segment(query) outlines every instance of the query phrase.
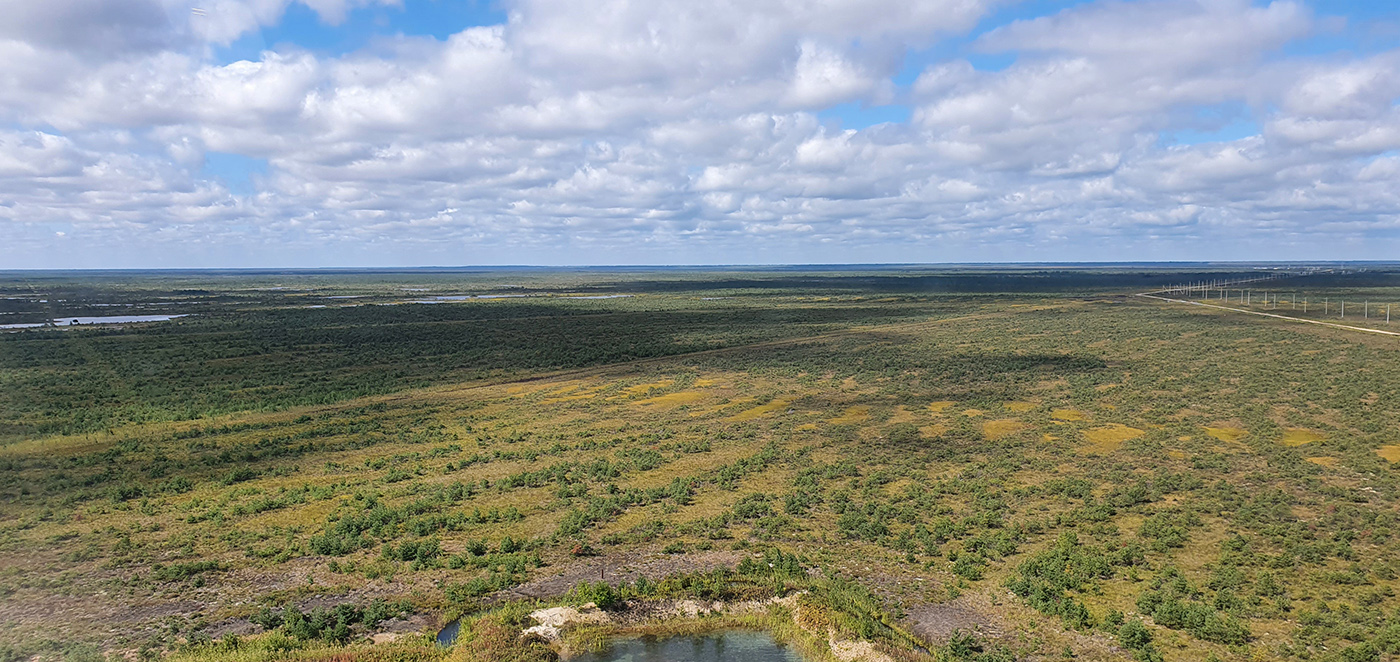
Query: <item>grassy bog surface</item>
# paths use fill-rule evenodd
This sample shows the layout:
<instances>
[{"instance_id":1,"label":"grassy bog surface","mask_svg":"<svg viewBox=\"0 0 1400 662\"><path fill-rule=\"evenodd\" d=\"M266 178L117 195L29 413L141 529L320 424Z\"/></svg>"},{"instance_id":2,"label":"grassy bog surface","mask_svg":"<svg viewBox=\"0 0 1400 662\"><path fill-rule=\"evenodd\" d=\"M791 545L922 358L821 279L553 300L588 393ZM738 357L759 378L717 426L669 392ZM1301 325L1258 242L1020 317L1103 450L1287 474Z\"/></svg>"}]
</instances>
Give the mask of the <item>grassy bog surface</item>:
<instances>
[{"instance_id":1,"label":"grassy bog surface","mask_svg":"<svg viewBox=\"0 0 1400 662\"><path fill-rule=\"evenodd\" d=\"M263 275L0 278L6 316L18 323L121 306L132 314L190 314L169 322L0 332L0 660L136 654L233 659L426 659L519 644L520 613L498 610L565 600L583 582L604 582L629 599L687 599L758 589L770 596L827 587L806 631L869 639L900 655L971 659L1072 653L1083 659L1379 659L1400 653L1396 512L1400 454L1400 340L1134 297L1132 293L1183 274L1102 270L957 271ZM1396 292L1372 271L1359 283L1333 277L1271 281L1270 287L1382 301ZM370 634L430 632L458 614L475 620L470 642L446 651L413 636L371 647ZM739 565L779 551L802 560L782 587L739 573Z\"/></svg>"}]
</instances>

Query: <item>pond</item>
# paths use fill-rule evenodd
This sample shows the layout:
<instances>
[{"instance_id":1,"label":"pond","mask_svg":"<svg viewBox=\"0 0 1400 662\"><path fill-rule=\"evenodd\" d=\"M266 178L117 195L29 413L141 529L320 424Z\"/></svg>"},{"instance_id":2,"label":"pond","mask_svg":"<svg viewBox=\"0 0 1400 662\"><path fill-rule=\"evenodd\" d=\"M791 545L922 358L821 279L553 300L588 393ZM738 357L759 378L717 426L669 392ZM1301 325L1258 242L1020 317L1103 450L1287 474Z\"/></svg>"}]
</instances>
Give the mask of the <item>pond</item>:
<instances>
[{"instance_id":1,"label":"pond","mask_svg":"<svg viewBox=\"0 0 1400 662\"><path fill-rule=\"evenodd\" d=\"M441 629L436 638L437 643L442 646L450 646L458 636L460 628L460 620L454 620Z\"/></svg>"},{"instance_id":2,"label":"pond","mask_svg":"<svg viewBox=\"0 0 1400 662\"><path fill-rule=\"evenodd\" d=\"M130 323L167 321L174 319L188 316L186 315L131 315L127 316L75 317L67 317L57 318L52 321L52 326L61 326ZM26 324L12 324L0 325L0 329L13 329L36 328L48 326L48 323L30 323Z\"/></svg>"},{"instance_id":3,"label":"pond","mask_svg":"<svg viewBox=\"0 0 1400 662\"><path fill-rule=\"evenodd\" d=\"M743 631L725 631L702 635L667 637L663 638L651 637L616 639L603 652L586 654L580 657L570 658L571 662L803 662L797 652L774 641L767 633Z\"/></svg>"}]
</instances>

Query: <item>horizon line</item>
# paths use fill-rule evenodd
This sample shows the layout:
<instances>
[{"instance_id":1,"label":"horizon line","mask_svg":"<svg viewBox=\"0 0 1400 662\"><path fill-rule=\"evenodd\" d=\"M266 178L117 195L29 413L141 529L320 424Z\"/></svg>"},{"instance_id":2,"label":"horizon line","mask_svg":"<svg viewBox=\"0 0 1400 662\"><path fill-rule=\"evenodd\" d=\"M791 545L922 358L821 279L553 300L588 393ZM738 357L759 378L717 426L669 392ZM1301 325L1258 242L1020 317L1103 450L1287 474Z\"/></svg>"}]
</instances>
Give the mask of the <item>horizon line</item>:
<instances>
[{"instance_id":1,"label":"horizon line","mask_svg":"<svg viewBox=\"0 0 1400 662\"><path fill-rule=\"evenodd\" d=\"M670 270L761 269L830 268L841 269L864 268L889 269L898 268L1008 267L1168 266L1213 265L1274 267L1332 265L1400 265L1400 260L1316 260L1157 260L1135 261L1004 261L982 262L862 262L840 263L702 263L680 264L595 264L591 265L545 264L364 266L207 267L50 267L0 268L0 274L19 273L56 273L77 272L100 273L166 272L324 272L348 271L361 272L500 270Z\"/></svg>"}]
</instances>

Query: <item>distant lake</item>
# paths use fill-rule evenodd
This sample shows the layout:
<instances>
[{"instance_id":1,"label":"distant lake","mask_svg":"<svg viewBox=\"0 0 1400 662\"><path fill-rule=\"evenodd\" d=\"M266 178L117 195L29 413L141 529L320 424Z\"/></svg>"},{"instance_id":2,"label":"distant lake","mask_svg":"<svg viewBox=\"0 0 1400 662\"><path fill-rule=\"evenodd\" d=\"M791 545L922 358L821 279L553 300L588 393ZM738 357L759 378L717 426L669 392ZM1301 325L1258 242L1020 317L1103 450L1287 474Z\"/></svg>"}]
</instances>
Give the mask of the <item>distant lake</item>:
<instances>
[{"instance_id":1,"label":"distant lake","mask_svg":"<svg viewBox=\"0 0 1400 662\"><path fill-rule=\"evenodd\" d=\"M526 294L486 294L482 295L445 295L407 301L406 303L431 304L458 301L464 301L476 299L492 299L523 298L531 296Z\"/></svg>"},{"instance_id":2,"label":"distant lake","mask_svg":"<svg viewBox=\"0 0 1400 662\"><path fill-rule=\"evenodd\" d=\"M74 317L57 318L53 322L53 326L66 326L100 324L151 322L167 321L173 319L188 316L183 314L177 315L146 315L124 316ZM13 329L36 328L49 326L45 323L25 323L21 324L10 324L0 325L0 329Z\"/></svg>"},{"instance_id":3,"label":"distant lake","mask_svg":"<svg viewBox=\"0 0 1400 662\"><path fill-rule=\"evenodd\" d=\"M704 635L657 638L651 637L616 639L604 651L571 658L571 662L804 662L794 650L777 643L767 633L743 631L726 631Z\"/></svg>"}]
</instances>

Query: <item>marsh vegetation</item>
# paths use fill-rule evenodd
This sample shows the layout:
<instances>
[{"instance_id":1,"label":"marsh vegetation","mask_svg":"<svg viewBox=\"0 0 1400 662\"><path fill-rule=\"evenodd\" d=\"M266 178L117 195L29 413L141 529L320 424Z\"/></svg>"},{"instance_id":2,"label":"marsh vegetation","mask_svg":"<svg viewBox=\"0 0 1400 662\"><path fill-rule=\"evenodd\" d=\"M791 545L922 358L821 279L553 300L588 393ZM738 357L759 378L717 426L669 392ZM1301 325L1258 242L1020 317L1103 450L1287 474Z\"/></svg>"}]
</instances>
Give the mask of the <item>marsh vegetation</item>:
<instances>
[{"instance_id":1,"label":"marsh vegetation","mask_svg":"<svg viewBox=\"0 0 1400 662\"><path fill-rule=\"evenodd\" d=\"M288 274L49 276L0 279L0 321L21 323L129 304L142 315L188 314L159 324L29 329L0 335L0 660L99 659L110 652L182 659L547 659L555 649L518 636L536 607L591 602L623 614L688 601L798 600L796 612L712 616L713 626L769 629L819 660L827 637L865 642L894 659L1015 659L1072 654L1083 659L1381 660L1400 653L1398 501L1400 494L1400 340L1141 299L1132 292L1205 273L1010 269L987 271ZM1378 270L1269 286L1400 300L1395 274ZM623 618L564 638L596 642L639 625ZM449 650L431 642L437 627L460 616L465 636ZM363 643L382 633L409 633L392 643Z\"/></svg>"}]
</instances>

